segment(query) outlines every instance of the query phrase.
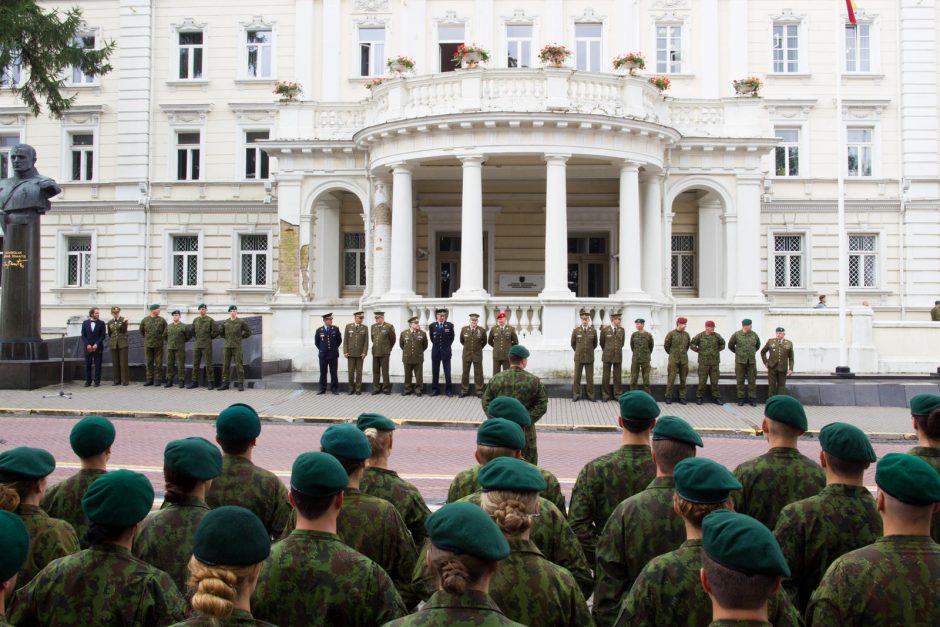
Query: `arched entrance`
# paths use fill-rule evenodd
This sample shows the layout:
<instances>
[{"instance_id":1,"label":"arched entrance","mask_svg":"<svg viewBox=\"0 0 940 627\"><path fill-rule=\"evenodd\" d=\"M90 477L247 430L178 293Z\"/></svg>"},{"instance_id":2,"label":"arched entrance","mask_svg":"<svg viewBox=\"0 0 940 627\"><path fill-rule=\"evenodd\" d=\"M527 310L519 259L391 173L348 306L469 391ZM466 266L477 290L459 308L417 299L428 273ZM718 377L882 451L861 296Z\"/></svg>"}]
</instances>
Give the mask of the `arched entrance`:
<instances>
[{"instance_id":1,"label":"arched entrance","mask_svg":"<svg viewBox=\"0 0 940 627\"><path fill-rule=\"evenodd\" d=\"M316 301L335 301L339 299L352 299L357 301L363 297L367 284L367 272L368 230L365 226L366 213L359 194L347 189L333 187L319 192L312 202L302 230L301 251L302 280L308 299Z\"/></svg>"}]
</instances>

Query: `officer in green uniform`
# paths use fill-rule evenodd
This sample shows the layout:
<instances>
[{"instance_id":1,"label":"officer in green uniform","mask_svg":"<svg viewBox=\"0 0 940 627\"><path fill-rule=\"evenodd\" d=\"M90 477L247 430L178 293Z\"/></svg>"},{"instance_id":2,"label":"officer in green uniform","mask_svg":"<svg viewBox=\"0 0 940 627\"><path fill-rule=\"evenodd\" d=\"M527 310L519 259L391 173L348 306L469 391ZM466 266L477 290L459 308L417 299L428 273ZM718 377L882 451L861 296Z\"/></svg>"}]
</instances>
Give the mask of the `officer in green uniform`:
<instances>
[{"instance_id":1,"label":"officer in green uniform","mask_svg":"<svg viewBox=\"0 0 940 627\"><path fill-rule=\"evenodd\" d=\"M128 330L128 319L120 315L121 308L114 305L111 309L112 317L107 324L107 329L112 366L113 385L129 385L128 342L127 334Z\"/></svg>"},{"instance_id":2,"label":"officer in green uniform","mask_svg":"<svg viewBox=\"0 0 940 627\"><path fill-rule=\"evenodd\" d=\"M168 574L134 557L131 553L132 540L140 522L151 510L154 499L153 487L144 475L121 469L102 476L90 486L82 501L83 510L90 520L90 548L57 560L38 574L31 583L17 591L9 616L13 625L42 625L46 627L73 627L77 625L131 625L145 627L162 627L185 619L186 602Z\"/></svg>"},{"instance_id":3,"label":"officer in green uniform","mask_svg":"<svg viewBox=\"0 0 940 627\"><path fill-rule=\"evenodd\" d=\"M89 548L86 536L88 522L81 506L81 500L90 485L98 478L107 472L107 464L111 454L111 447L115 439L115 429L111 421L101 416L87 416L76 423L70 431L70 446L80 461L80 470L75 474L48 488L41 502L41 508L53 518L61 519L71 524L77 535L81 548Z\"/></svg>"},{"instance_id":4,"label":"officer in green uniform","mask_svg":"<svg viewBox=\"0 0 940 627\"><path fill-rule=\"evenodd\" d=\"M510 367L509 360L509 351L511 347L519 343L518 337L515 329L507 323L507 314L501 311L496 318L496 325L490 328L487 341L488 345L493 348L492 356L493 362L493 375Z\"/></svg>"},{"instance_id":5,"label":"officer in green uniform","mask_svg":"<svg viewBox=\"0 0 940 627\"><path fill-rule=\"evenodd\" d=\"M181 314L179 310L173 310L172 315L172 321L166 328L167 350L167 379L164 387L170 388L174 383L177 376L179 376L179 388L185 388L185 344L192 337L189 327L180 321Z\"/></svg>"},{"instance_id":6,"label":"officer in green uniform","mask_svg":"<svg viewBox=\"0 0 940 627\"><path fill-rule=\"evenodd\" d=\"M630 336L630 345L632 353L631 374L631 390L636 390L639 376L642 372L643 380L643 389L647 394L651 394L650 383L650 372L651 356L654 346L654 339L652 335L644 330L645 320L638 317L635 321L636 331Z\"/></svg>"},{"instance_id":7,"label":"officer in green uniform","mask_svg":"<svg viewBox=\"0 0 940 627\"><path fill-rule=\"evenodd\" d=\"M424 353L428 345L428 338L426 333L419 328L419 317L413 317L408 320L409 328L401 333L399 344L402 351L402 358L404 369L404 377L403 396L407 396L413 393L419 398L423 393L423 371ZM414 376L414 384L412 384L412 376Z\"/></svg>"},{"instance_id":8,"label":"officer in green uniform","mask_svg":"<svg viewBox=\"0 0 940 627\"><path fill-rule=\"evenodd\" d=\"M302 625L312 622L334 625L380 625L406 614L406 609L388 574L373 561L344 543L337 534L337 521L344 507L344 489L348 484L348 475L342 464L332 455L320 451L300 454L293 464L290 481L290 500L296 512L296 526L286 538L274 545L260 577L252 604L255 616L279 625ZM299 581L316 584L298 586Z\"/></svg>"},{"instance_id":9,"label":"officer in green uniform","mask_svg":"<svg viewBox=\"0 0 940 627\"><path fill-rule=\"evenodd\" d=\"M221 324L220 334L224 339L221 386L217 389L221 391L229 389L229 380L231 363L234 359L237 378L237 387L238 391L244 391L244 385L245 375L243 362L242 341L250 336L251 332L246 322L237 317L238 311L236 305L232 305L228 308L229 318Z\"/></svg>"},{"instance_id":10,"label":"officer in green uniform","mask_svg":"<svg viewBox=\"0 0 940 627\"><path fill-rule=\"evenodd\" d=\"M462 360L463 366L462 370L460 399L469 395L469 379L471 366L473 368L475 393L478 397L482 396L484 381L482 362L483 349L486 345L487 339L485 328L478 326L479 314L471 313L469 317L469 324L462 327L459 338L462 346Z\"/></svg>"},{"instance_id":11,"label":"officer in green uniform","mask_svg":"<svg viewBox=\"0 0 940 627\"><path fill-rule=\"evenodd\" d=\"M748 398L751 406L756 406L757 393L756 380L756 354L760 347L760 340L758 336L752 329L752 321L748 319L742 319L742 329L734 333L728 342L728 349L735 354L735 368L738 405L742 407ZM745 377L747 381L747 391L745 391Z\"/></svg>"},{"instance_id":12,"label":"officer in green uniform","mask_svg":"<svg viewBox=\"0 0 940 627\"><path fill-rule=\"evenodd\" d=\"M673 399L675 379L678 374L679 381L678 400L680 404L686 405L687 392L686 381L688 373L688 353L691 341L689 334L685 330L688 320L684 317L678 317L676 329L670 331L665 338L664 347L668 355L667 380L665 395L665 403L670 404Z\"/></svg>"},{"instance_id":13,"label":"officer in green uniform","mask_svg":"<svg viewBox=\"0 0 940 627\"><path fill-rule=\"evenodd\" d=\"M763 363L767 369L768 385L768 396L773 396L779 394L786 394L786 378L792 374L794 367L794 355L792 342L785 339L785 329L781 327L776 327L776 338L769 339L760 352Z\"/></svg>"},{"instance_id":14,"label":"officer in green uniform","mask_svg":"<svg viewBox=\"0 0 940 627\"><path fill-rule=\"evenodd\" d=\"M389 358L395 344L396 335L394 326L385 322L384 311L375 311L374 316L375 322L371 327L372 356L373 388L372 394L376 395L383 392L387 395L391 395L391 385L389 375Z\"/></svg>"},{"instance_id":15,"label":"officer in green uniform","mask_svg":"<svg viewBox=\"0 0 940 627\"><path fill-rule=\"evenodd\" d=\"M222 454L216 446L200 436L170 441L164 449L164 474L166 490L162 509L152 513L142 522L135 538L132 551L137 557L170 575L180 590L186 590L186 583L189 577L188 565L191 557L197 528L209 509L205 497L211 482L222 473Z\"/></svg>"},{"instance_id":16,"label":"officer in green uniform","mask_svg":"<svg viewBox=\"0 0 940 627\"><path fill-rule=\"evenodd\" d=\"M769 452L741 464L733 472L743 486L742 491L735 494L735 510L757 519L770 529L774 528L780 511L788 504L817 495L825 485L825 474L818 464L800 453L797 446L798 439L808 428L806 415L801 403L792 397L780 395L768 398L765 408L762 428L769 445Z\"/></svg>"},{"instance_id":17,"label":"officer in green uniform","mask_svg":"<svg viewBox=\"0 0 940 627\"><path fill-rule=\"evenodd\" d=\"M572 331L570 343L574 353L574 376L572 388L572 399L574 403L581 399L581 378L583 370L586 383L586 396L591 402L595 402L595 392L593 380L594 360L594 352L598 344L598 338L597 331L590 324L590 314L583 310L580 312L581 324Z\"/></svg>"},{"instance_id":18,"label":"officer in green uniform","mask_svg":"<svg viewBox=\"0 0 940 627\"><path fill-rule=\"evenodd\" d=\"M599 340L602 351L602 373L601 396L603 402L609 401L611 397L610 385L613 385L613 398L618 398L622 393L622 379L621 368L623 353L623 348L625 344L625 331L621 325L622 314L614 313L610 316L611 324L601 329Z\"/></svg>"},{"instance_id":19,"label":"officer in green uniform","mask_svg":"<svg viewBox=\"0 0 940 627\"><path fill-rule=\"evenodd\" d=\"M204 303L198 306L199 314L191 326L192 335L195 339L193 354L193 373L189 389L196 389L199 385L199 380L203 361L205 361L206 377L207 388L212 391L215 387L215 377L212 344L212 340L219 336L219 329L214 319L207 315L207 307Z\"/></svg>"},{"instance_id":20,"label":"officer in green uniform","mask_svg":"<svg viewBox=\"0 0 940 627\"><path fill-rule=\"evenodd\" d=\"M934 394L920 394L913 397L910 402L913 427L918 440L918 445L909 450L908 453L919 457L929 464L940 474L940 395ZM935 542L940 543L940 513L933 517L931 535Z\"/></svg>"},{"instance_id":21,"label":"officer in green uniform","mask_svg":"<svg viewBox=\"0 0 940 627\"><path fill-rule=\"evenodd\" d=\"M841 555L876 541L882 534L882 522L877 510L875 500L864 484L864 471L877 459L867 436L856 426L838 422L826 425L819 433L821 447L820 462L826 473L826 486L819 495L787 505L779 515L774 532L791 570L791 576L784 579L783 585L795 605L804 614L812 592L817 588L829 565Z\"/></svg>"},{"instance_id":22,"label":"officer in green uniform","mask_svg":"<svg viewBox=\"0 0 940 627\"><path fill-rule=\"evenodd\" d=\"M362 376L364 359L368 353L369 335L369 329L363 323L365 312L358 311L353 314L354 322L347 324L344 331L344 336L342 344L344 348L344 355L347 359L348 371L348 395L360 395L362 388Z\"/></svg>"},{"instance_id":23,"label":"officer in green uniform","mask_svg":"<svg viewBox=\"0 0 940 627\"><path fill-rule=\"evenodd\" d=\"M719 386L719 374L720 353L725 347L725 341L722 336L715 332L715 322L706 320L705 331L699 333L690 341L690 349L698 354L698 382L696 390L696 404L702 405L705 388L710 384L712 400L716 404L722 404Z\"/></svg>"},{"instance_id":24,"label":"officer in green uniform","mask_svg":"<svg viewBox=\"0 0 940 627\"><path fill-rule=\"evenodd\" d=\"M22 520L14 514L0 509L0 544L4 549L0 556L0 626L6 627L10 624L5 620L6 609L9 599L16 588L17 573L26 561L29 547L29 534Z\"/></svg>"},{"instance_id":25,"label":"officer in green uniform","mask_svg":"<svg viewBox=\"0 0 940 627\"><path fill-rule=\"evenodd\" d=\"M839 625L940 625L940 546L930 538L931 515L936 516L937 504L940 500L940 475L927 463L913 455L892 453L886 455L878 462L875 477L878 488L877 507L884 521L885 536L866 546L841 556L830 566L812 597L806 615L808 626Z\"/></svg>"},{"instance_id":26,"label":"officer in green uniform","mask_svg":"<svg viewBox=\"0 0 940 627\"><path fill-rule=\"evenodd\" d=\"M145 364L146 370L146 381L143 386L154 386L162 380L163 358L163 349L167 322L160 314L160 304L150 304L149 309L149 316L142 319L139 325L139 331L144 341Z\"/></svg>"},{"instance_id":27,"label":"officer in green uniform","mask_svg":"<svg viewBox=\"0 0 940 627\"><path fill-rule=\"evenodd\" d=\"M935 322L940 321L940 300L935 300L934 307L930 310L931 321Z\"/></svg>"}]
</instances>

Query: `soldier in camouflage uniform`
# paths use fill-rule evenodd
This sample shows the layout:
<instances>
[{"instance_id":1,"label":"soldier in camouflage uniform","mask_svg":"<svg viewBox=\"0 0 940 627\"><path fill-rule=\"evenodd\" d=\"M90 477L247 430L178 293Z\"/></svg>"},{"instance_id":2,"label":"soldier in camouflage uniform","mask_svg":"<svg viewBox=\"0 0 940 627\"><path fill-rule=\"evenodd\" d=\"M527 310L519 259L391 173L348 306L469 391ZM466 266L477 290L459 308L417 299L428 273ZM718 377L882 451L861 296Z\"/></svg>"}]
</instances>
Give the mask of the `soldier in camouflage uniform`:
<instances>
[{"instance_id":1,"label":"soldier in camouflage uniform","mask_svg":"<svg viewBox=\"0 0 940 627\"><path fill-rule=\"evenodd\" d=\"M410 328L402 332L399 341L399 345L402 351L402 359L404 367L404 376L403 397L413 393L418 397L423 395L423 371L424 353L428 346L428 338L426 333L419 328L419 317L413 317L408 320ZM414 384L412 384L412 376L414 376Z\"/></svg>"},{"instance_id":2,"label":"soldier in camouflage uniform","mask_svg":"<svg viewBox=\"0 0 940 627\"><path fill-rule=\"evenodd\" d=\"M657 475L645 490L621 502L610 515L597 543L593 608L593 617L599 627L613 625L618 615L622 599L630 590L639 573L650 559L678 548L686 538L682 520L673 510L674 492L673 468L682 460L696 455L696 447L703 446L701 438L690 425L678 417L665 416L658 418L652 432L652 450Z\"/></svg>"},{"instance_id":3,"label":"soldier in camouflage uniform","mask_svg":"<svg viewBox=\"0 0 940 627\"><path fill-rule=\"evenodd\" d=\"M779 513L786 505L818 494L825 485L825 474L818 464L800 453L797 447L798 439L807 429L807 419L802 405L792 397L779 395L768 399L765 409L762 430L768 440L769 448L767 453L742 463L735 469L734 474L743 485L743 489L735 494L735 510L757 519L770 529L775 526Z\"/></svg>"},{"instance_id":4,"label":"soldier in camouflage uniform","mask_svg":"<svg viewBox=\"0 0 940 627\"><path fill-rule=\"evenodd\" d=\"M375 562L345 544L337 535L337 521L344 505L344 489L348 482L348 476L342 465L332 455L310 451L299 456L292 466L290 499L297 513L296 528L284 539L274 545L262 571L252 602L253 612L256 617L281 625L321 624L366 627L382 624L406 614L406 609L388 574Z\"/></svg>"},{"instance_id":5,"label":"soldier in camouflage uniform","mask_svg":"<svg viewBox=\"0 0 940 627\"><path fill-rule=\"evenodd\" d=\"M588 463L580 471L573 489L569 510L570 524L579 541L590 564L594 566L597 541L610 515L620 502L646 488L655 476L655 467L652 459L650 445L650 432L660 411L654 399L643 391L630 391L620 397L620 416L617 421L622 430L620 448Z\"/></svg>"},{"instance_id":6,"label":"soldier in camouflage uniform","mask_svg":"<svg viewBox=\"0 0 940 627\"><path fill-rule=\"evenodd\" d=\"M0 626L8 627L9 623L5 620L6 608L9 600L16 588L17 573L26 561L29 547L29 534L22 520L14 514L0 509L0 544L4 549L0 556Z\"/></svg>"},{"instance_id":7,"label":"soldier in camouflage uniform","mask_svg":"<svg viewBox=\"0 0 940 627\"><path fill-rule=\"evenodd\" d=\"M736 391L739 406L743 406L747 399L751 406L756 406L757 395L756 378L756 355L760 347L760 340L758 336L752 329L752 321L745 318L742 322L742 329L733 334L727 344L728 348L735 356ZM747 389L745 389L745 379L747 379Z\"/></svg>"},{"instance_id":8,"label":"soldier in camouflage uniform","mask_svg":"<svg viewBox=\"0 0 940 627\"><path fill-rule=\"evenodd\" d=\"M107 329L112 365L113 385L129 385L128 342L128 319L120 315L121 308L114 305L111 309L112 317L107 324Z\"/></svg>"},{"instance_id":9,"label":"soldier in camouflage uniform","mask_svg":"<svg viewBox=\"0 0 940 627\"><path fill-rule=\"evenodd\" d=\"M911 408L913 427L918 439L918 445L907 452L924 460L940 473L940 395L932 394L921 394L913 397L910 402ZM935 514L933 518L931 535L935 542L940 543L940 514Z\"/></svg>"},{"instance_id":10,"label":"soldier in camouflage uniform","mask_svg":"<svg viewBox=\"0 0 940 627\"><path fill-rule=\"evenodd\" d=\"M676 329L670 331L665 337L664 348L668 355L667 380L665 395L665 403L670 404L673 400L675 379L678 374L679 381L678 400L680 404L686 405L687 393L686 381L688 373L688 353L690 346L690 336L685 330L688 320L683 317L678 317Z\"/></svg>"},{"instance_id":11,"label":"soldier in camouflage uniform","mask_svg":"<svg viewBox=\"0 0 940 627\"><path fill-rule=\"evenodd\" d=\"M794 367L794 355L792 342L785 339L785 329L781 327L776 327L776 337L768 340L760 353L764 365L767 369L768 383L768 396L780 394L786 394L786 378L792 374Z\"/></svg>"},{"instance_id":12,"label":"soldier in camouflage uniform","mask_svg":"<svg viewBox=\"0 0 940 627\"><path fill-rule=\"evenodd\" d=\"M509 356L509 350L519 343L517 332L512 326L507 324L507 313L501 312L496 316L497 324L489 329L487 344L493 348L492 356L493 362L493 375L510 367Z\"/></svg>"},{"instance_id":13,"label":"soldier in camouflage uniform","mask_svg":"<svg viewBox=\"0 0 940 627\"><path fill-rule=\"evenodd\" d=\"M221 384L217 390L221 391L229 389L230 366L233 359L237 377L237 387L239 391L244 391L244 385L245 375L243 362L242 341L250 336L251 332L246 322L237 317L238 311L236 305L232 305L228 308L229 318L221 323L220 335L224 338Z\"/></svg>"},{"instance_id":14,"label":"soldier in camouflage uniform","mask_svg":"<svg viewBox=\"0 0 940 627\"><path fill-rule=\"evenodd\" d=\"M347 359L348 369L348 395L360 395L362 387L362 375L364 359L368 352L369 336L369 329L363 324L364 312L358 311L353 314L354 322L346 325L343 339L344 355Z\"/></svg>"},{"instance_id":15,"label":"soldier in camouflage uniform","mask_svg":"<svg viewBox=\"0 0 940 627\"><path fill-rule=\"evenodd\" d=\"M876 541L882 534L882 522L871 494L864 485L864 472L876 459L874 451L864 432L854 426L844 423L834 423L824 426L818 437L823 450L819 458L826 473L826 487L816 496L787 505L779 515L774 532L790 568L792 574L783 581L784 588L801 613L805 612L810 596L818 585L830 564L841 555Z\"/></svg>"},{"instance_id":16,"label":"soldier in camouflage uniform","mask_svg":"<svg viewBox=\"0 0 940 627\"><path fill-rule=\"evenodd\" d=\"M935 322L940 321L940 300L935 300L934 307L930 311L931 321Z\"/></svg>"},{"instance_id":17,"label":"soldier in camouflage uniform","mask_svg":"<svg viewBox=\"0 0 940 627\"><path fill-rule=\"evenodd\" d=\"M720 353L725 347L725 340L714 331L716 324L712 321L705 321L705 331L699 333L691 340L690 345L691 350L698 354L698 382L696 390L696 402L699 406L703 403L704 392L710 381L712 401L716 404L722 404L719 386L719 374Z\"/></svg>"},{"instance_id":18,"label":"soldier in camouflage uniform","mask_svg":"<svg viewBox=\"0 0 940 627\"><path fill-rule=\"evenodd\" d=\"M478 397L482 396L484 381L482 361L482 355L486 342L486 329L478 326L479 314L471 313L469 317L470 321L468 325L462 327L459 338L462 346L462 369L460 398L466 397L469 393L469 379L471 366L473 368L475 393Z\"/></svg>"},{"instance_id":19,"label":"soldier in camouflage uniform","mask_svg":"<svg viewBox=\"0 0 940 627\"><path fill-rule=\"evenodd\" d=\"M191 334L194 339L192 374L192 380L188 388L193 389L199 387L199 380L202 369L202 364L205 360L207 388L212 391L215 387L215 379L212 340L219 336L219 329L213 318L207 315L207 307L204 303L198 306L199 314L191 325Z\"/></svg>"},{"instance_id":20,"label":"soldier in camouflage uniform","mask_svg":"<svg viewBox=\"0 0 940 627\"><path fill-rule=\"evenodd\" d=\"M623 349L625 342L625 331L621 326L622 313L615 313L610 315L611 321L610 326L603 327L600 334L599 341L602 351L602 371L601 398L604 403L611 399L611 383L613 387L613 398L619 398L622 392L622 378L621 369ZM613 377L611 381L611 373Z\"/></svg>"},{"instance_id":21,"label":"soldier in camouflage uniform","mask_svg":"<svg viewBox=\"0 0 940 627\"><path fill-rule=\"evenodd\" d=\"M875 479L878 488L877 507L883 518L886 535L869 545L841 556L830 566L811 599L806 616L808 625L939 625L940 619L940 546L929 537L931 515L936 516L936 505L940 500L940 477L930 465L915 456L891 452L878 461Z\"/></svg>"},{"instance_id":22,"label":"soldier in camouflage uniform","mask_svg":"<svg viewBox=\"0 0 940 627\"><path fill-rule=\"evenodd\" d=\"M86 536L88 525L87 519L81 507L81 500L90 485L98 478L107 472L107 466L115 436L115 429L110 420L100 416L87 416L74 425L70 433L70 444L73 451L79 458L81 467L78 472L46 490L40 505L52 518L62 519L72 525L79 540L81 548L88 548Z\"/></svg>"},{"instance_id":23,"label":"soldier in camouflage uniform","mask_svg":"<svg viewBox=\"0 0 940 627\"><path fill-rule=\"evenodd\" d=\"M165 333L167 342L167 379L164 387L170 388L175 381L177 374L179 377L179 388L185 388L185 344L192 336L189 328L180 321L181 314L179 310L173 310L172 315L172 322L168 325Z\"/></svg>"},{"instance_id":24,"label":"soldier in camouflage uniform","mask_svg":"<svg viewBox=\"0 0 940 627\"><path fill-rule=\"evenodd\" d=\"M526 446L523 452L523 459L537 466L538 461L537 434L535 424L547 413L548 399L545 388L537 376L525 370L530 353L523 345L516 345L510 351L510 369L496 374L486 387L482 400L483 411L489 416L488 406L496 397L509 396L519 400L528 411L532 424L525 430Z\"/></svg>"},{"instance_id":25,"label":"soldier in camouflage uniform","mask_svg":"<svg viewBox=\"0 0 940 627\"><path fill-rule=\"evenodd\" d=\"M139 325L139 332L143 338L146 370L144 386L154 386L162 379L164 341L167 324L166 320L160 316L160 304L151 304L149 308L149 316L142 319Z\"/></svg>"},{"instance_id":26,"label":"soldier in camouflage uniform","mask_svg":"<svg viewBox=\"0 0 940 627\"><path fill-rule=\"evenodd\" d=\"M385 322L384 312L377 310L374 314L375 321L370 330L372 346L373 396L382 393L391 395L391 385L389 377L389 361L390 355L395 345L396 335L394 326Z\"/></svg>"},{"instance_id":27,"label":"soldier in camouflage uniform","mask_svg":"<svg viewBox=\"0 0 940 627\"><path fill-rule=\"evenodd\" d=\"M651 356L654 346L654 339L652 335L644 330L645 320L638 317L635 321L636 331L630 336L630 345L632 353L631 374L631 390L636 390L639 376L642 372L643 378L643 390L650 395L650 378Z\"/></svg>"},{"instance_id":28,"label":"soldier in camouflage uniform","mask_svg":"<svg viewBox=\"0 0 940 627\"><path fill-rule=\"evenodd\" d=\"M581 378L583 370L586 381L586 396L591 402L595 402L595 392L593 380L594 358L594 352L598 344L598 338L597 331L590 324L590 314L582 309L580 314L581 324L572 331L570 343L574 353L574 376L572 388L572 399L574 403L581 399Z\"/></svg>"}]
</instances>

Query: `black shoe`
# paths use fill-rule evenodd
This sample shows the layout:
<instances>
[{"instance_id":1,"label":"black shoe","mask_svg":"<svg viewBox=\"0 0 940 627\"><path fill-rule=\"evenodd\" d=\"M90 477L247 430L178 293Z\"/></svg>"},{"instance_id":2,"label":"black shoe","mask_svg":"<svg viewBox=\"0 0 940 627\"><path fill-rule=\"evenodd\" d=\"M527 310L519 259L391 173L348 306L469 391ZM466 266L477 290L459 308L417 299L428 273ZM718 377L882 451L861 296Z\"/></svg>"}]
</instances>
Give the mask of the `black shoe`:
<instances>
[{"instance_id":1,"label":"black shoe","mask_svg":"<svg viewBox=\"0 0 940 627\"><path fill-rule=\"evenodd\" d=\"M210 383L207 387L208 390L213 390L217 387L214 384Z\"/></svg>"},{"instance_id":2,"label":"black shoe","mask_svg":"<svg viewBox=\"0 0 940 627\"><path fill-rule=\"evenodd\" d=\"M322 390L318 391L317 395L324 395L326 392L326 390Z\"/></svg>"},{"instance_id":3,"label":"black shoe","mask_svg":"<svg viewBox=\"0 0 940 627\"><path fill-rule=\"evenodd\" d=\"M339 394L338 390L333 390L331 391L332 395L339 395Z\"/></svg>"},{"instance_id":4,"label":"black shoe","mask_svg":"<svg viewBox=\"0 0 940 627\"><path fill-rule=\"evenodd\" d=\"M431 396L434 397L440 396L440 391L438 390L434 390L433 392L432 390Z\"/></svg>"},{"instance_id":5,"label":"black shoe","mask_svg":"<svg viewBox=\"0 0 940 627\"><path fill-rule=\"evenodd\" d=\"M113 382L112 385L115 386L121 385L121 383L119 382Z\"/></svg>"},{"instance_id":6,"label":"black shoe","mask_svg":"<svg viewBox=\"0 0 940 627\"><path fill-rule=\"evenodd\" d=\"M460 398L464 398L468 396L468 394L464 392L460 392L458 396Z\"/></svg>"},{"instance_id":7,"label":"black shoe","mask_svg":"<svg viewBox=\"0 0 940 627\"><path fill-rule=\"evenodd\" d=\"M356 391L355 394L357 396L361 395L361 391Z\"/></svg>"},{"instance_id":8,"label":"black shoe","mask_svg":"<svg viewBox=\"0 0 940 627\"><path fill-rule=\"evenodd\" d=\"M244 384L243 382L239 382L237 385L238 390L241 392L245 391L244 390Z\"/></svg>"},{"instance_id":9,"label":"black shoe","mask_svg":"<svg viewBox=\"0 0 940 627\"><path fill-rule=\"evenodd\" d=\"M446 395L448 398L453 397L453 393L451 389L448 388L446 391Z\"/></svg>"},{"instance_id":10,"label":"black shoe","mask_svg":"<svg viewBox=\"0 0 940 627\"><path fill-rule=\"evenodd\" d=\"M391 390L388 390L383 392L385 393L383 394L387 395L391 395Z\"/></svg>"},{"instance_id":11,"label":"black shoe","mask_svg":"<svg viewBox=\"0 0 940 627\"><path fill-rule=\"evenodd\" d=\"M154 385L154 381L152 380L148 380L142 385L145 386L152 386Z\"/></svg>"},{"instance_id":12,"label":"black shoe","mask_svg":"<svg viewBox=\"0 0 940 627\"><path fill-rule=\"evenodd\" d=\"M572 398L572 402L578 402L580 399L580 397L574 397L576 398Z\"/></svg>"},{"instance_id":13,"label":"black shoe","mask_svg":"<svg viewBox=\"0 0 940 627\"><path fill-rule=\"evenodd\" d=\"M422 393L415 393L415 396L418 398L422 397Z\"/></svg>"},{"instance_id":14,"label":"black shoe","mask_svg":"<svg viewBox=\"0 0 940 627\"><path fill-rule=\"evenodd\" d=\"M380 390L375 390L370 394L373 395L378 395L382 393L382 391Z\"/></svg>"},{"instance_id":15,"label":"black shoe","mask_svg":"<svg viewBox=\"0 0 940 627\"><path fill-rule=\"evenodd\" d=\"M84 387L90 387L92 385L91 381L86 381L84 385Z\"/></svg>"},{"instance_id":16,"label":"black shoe","mask_svg":"<svg viewBox=\"0 0 940 627\"><path fill-rule=\"evenodd\" d=\"M755 407L756 407L756 403L754 399L750 399L749 402L750 406Z\"/></svg>"},{"instance_id":17,"label":"black shoe","mask_svg":"<svg viewBox=\"0 0 940 627\"><path fill-rule=\"evenodd\" d=\"M224 382L216 389L220 391L228 390L230 386L228 382Z\"/></svg>"},{"instance_id":18,"label":"black shoe","mask_svg":"<svg viewBox=\"0 0 940 627\"><path fill-rule=\"evenodd\" d=\"M696 400L696 404L699 405L703 405L703 401L701 398L697 398Z\"/></svg>"},{"instance_id":19,"label":"black shoe","mask_svg":"<svg viewBox=\"0 0 940 627\"><path fill-rule=\"evenodd\" d=\"M410 391L404 391L402 394L402 396L408 396L412 394L412 392Z\"/></svg>"},{"instance_id":20,"label":"black shoe","mask_svg":"<svg viewBox=\"0 0 940 627\"><path fill-rule=\"evenodd\" d=\"M683 405L687 405L687 401L684 399L679 399L679 404Z\"/></svg>"},{"instance_id":21,"label":"black shoe","mask_svg":"<svg viewBox=\"0 0 940 627\"><path fill-rule=\"evenodd\" d=\"M184 382L181 381L178 387L181 389L185 389L187 387Z\"/></svg>"},{"instance_id":22,"label":"black shoe","mask_svg":"<svg viewBox=\"0 0 940 627\"><path fill-rule=\"evenodd\" d=\"M168 380L164 385L163 387L168 388L172 387L173 385L173 380Z\"/></svg>"},{"instance_id":23,"label":"black shoe","mask_svg":"<svg viewBox=\"0 0 940 627\"><path fill-rule=\"evenodd\" d=\"M713 403L720 406L724 404L721 398L713 398Z\"/></svg>"},{"instance_id":24,"label":"black shoe","mask_svg":"<svg viewBox=\"0 0 940 627\"><path fill-rule=\"evenodd\" d=\"M667 398L664 400L665 404L671 404L672 402L671 398Z\"/></svg>"},{"instance_id":25,"label":"black shoe","mask_svg":"<svg viewBox=\"0 0 940 627\"><path fill-rule=\"evenodd\" d=\"M738 402L738 406L744 406L745 402L745 400L743 399L739 399Z\"/></svg>"},{"instance_id":26,"label":"black shoe","mask_svg":"<svg viewBox=\"0 0 940 627\"><path fill-rule=\"evenodd\" d=\"M128 384L130 383L126 381L121 384L121 385L126 386L130 385Z\"/></svg>"},{"instance_id":27,"label":"black shoe","mask_svg":"<svg viewBox=\"0 0 940 627\"><path fill-rule=\"evenodd\" d=\"M200 386L198 384L196 381L192 381L187 387L187 389L194 389Z\"/></svg>"}]
</instances>

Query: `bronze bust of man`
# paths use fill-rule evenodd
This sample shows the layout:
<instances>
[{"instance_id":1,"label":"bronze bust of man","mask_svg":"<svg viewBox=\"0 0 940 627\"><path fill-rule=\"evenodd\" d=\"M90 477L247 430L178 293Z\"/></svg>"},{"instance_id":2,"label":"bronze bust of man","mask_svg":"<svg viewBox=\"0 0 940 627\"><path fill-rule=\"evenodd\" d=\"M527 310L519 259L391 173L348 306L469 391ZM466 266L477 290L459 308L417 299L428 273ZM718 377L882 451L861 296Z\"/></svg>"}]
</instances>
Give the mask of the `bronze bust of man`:
<instances>
[{"instance_id":1,"label":"bronze bust of man","mask_svg":"<svg viewBox=\"0 0 940 627\"><path fill-rule=\"evenodd\" d=\"M0 181L0 210L2 210L2 225L5 229L8 224L26 224L29 218L29 212L34 211L44 215L50 208L50 198L59 194L61 190L53 179L40 175L35 167L36 157L35 149L27 144L18 144L12 148L9 156L14 176Z\"/></svg>"}]
</instances>

